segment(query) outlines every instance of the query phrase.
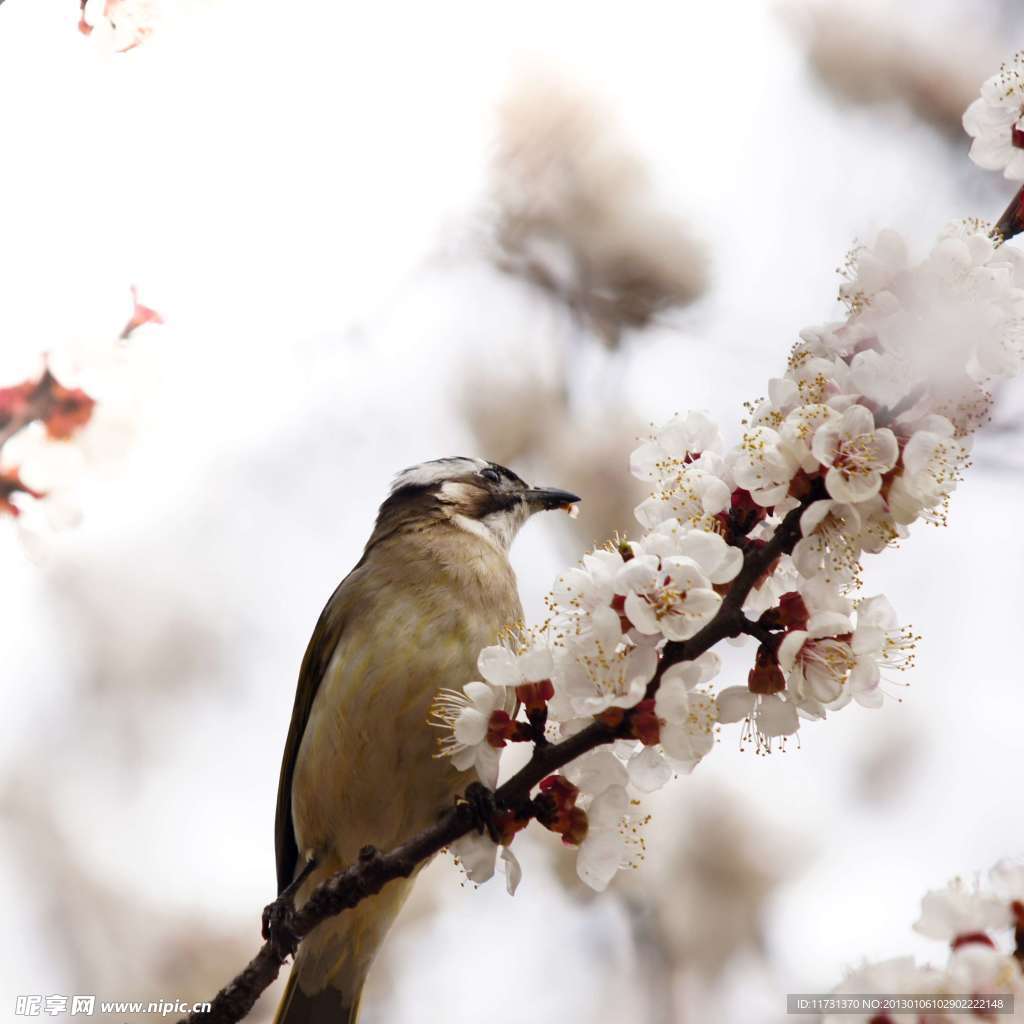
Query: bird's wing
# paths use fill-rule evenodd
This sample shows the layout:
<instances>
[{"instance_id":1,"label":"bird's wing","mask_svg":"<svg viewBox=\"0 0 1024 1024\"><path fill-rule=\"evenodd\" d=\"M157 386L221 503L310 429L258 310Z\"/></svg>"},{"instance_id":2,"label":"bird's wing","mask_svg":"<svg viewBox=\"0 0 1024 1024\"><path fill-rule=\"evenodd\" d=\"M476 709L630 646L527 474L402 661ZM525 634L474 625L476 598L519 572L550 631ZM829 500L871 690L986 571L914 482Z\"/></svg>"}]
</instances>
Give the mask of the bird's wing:
<instances>
[{"instance_id":1,"label":"bird's wing","mask_svg":"<svg viewBox=\"0 0 1024 1024\"><path fill-rule=\"evenodd\" d=\"M351 574L338 587L322 611L302 661L290 726L283 754L276 810L275 841L278 890L279 894L293 881L299 855L292 817L292 784L296 761L313 703L328 665L343 632L345 619L345 603L342 599L342 591Z\"/></svg>"}]
</instances>

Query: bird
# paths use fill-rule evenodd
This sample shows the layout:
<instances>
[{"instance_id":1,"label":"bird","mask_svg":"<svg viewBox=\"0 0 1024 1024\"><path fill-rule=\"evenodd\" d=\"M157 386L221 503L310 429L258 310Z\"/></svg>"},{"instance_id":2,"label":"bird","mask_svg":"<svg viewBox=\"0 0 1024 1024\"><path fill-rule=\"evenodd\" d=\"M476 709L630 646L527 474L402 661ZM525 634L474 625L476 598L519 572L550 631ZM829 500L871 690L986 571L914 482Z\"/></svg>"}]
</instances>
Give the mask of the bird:
<instances>
[{"instance_id":1,"label":"bird","mask_svg":"<svg viewBox=\"0 0 1024 1024\"><path fill-rule=\"evenodd\" d=\"M423 462L397 474L359 562L337 587L319 617L303 658L280 773L275 829L278 894L300 907L319 882L356 861L360 849L368 845L386 851L437 821L472 779L436 754L436 732L429 727L428 712L440 688L457 690L475 677L478 653L524 617L508 550L520 528L537 511L574 507L579 498L565 489L529 486L511 470L480 458L452 457ZM362 988L374 958L413 884L413 878L392 881L379 894L318 925L299 945L274 1024L351 1024L356 1020Z\"/></svg>"}]
</instances>

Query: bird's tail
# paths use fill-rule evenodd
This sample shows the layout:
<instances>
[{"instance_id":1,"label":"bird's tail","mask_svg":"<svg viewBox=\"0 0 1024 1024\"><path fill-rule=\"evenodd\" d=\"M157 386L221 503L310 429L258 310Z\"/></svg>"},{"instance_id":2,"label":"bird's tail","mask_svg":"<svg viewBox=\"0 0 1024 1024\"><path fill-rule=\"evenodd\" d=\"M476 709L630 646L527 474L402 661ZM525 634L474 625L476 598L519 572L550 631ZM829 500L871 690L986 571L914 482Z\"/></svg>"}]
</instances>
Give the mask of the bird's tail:
<instances>
[{"instance_id":1,"label":"bird's tail","mask_svg":"<svg viewBox=\"0 0 1024 1024\"><path fill-rule=\"evenodd\" d=\"M313 995L304 994L298 983L298 971L294 966L287 981L284 993L273 1020L273 1024L355 1024L357 1016L360 993L350 995L332 987L328 987Z\"/></svg>"},{"instance_id":2,"label":"bird's tail","mask_svg":"<svg viewBox=\"0 0 1024 1024\"><path fill-rule=\"evenodd\" d=\"M322 922L302 941L291 970L285 990L273 1024L355 1024L364 982L372 962L412 885L412 879L399 879L390 883L379 893L338 916ZM306 883L310 891L331 869L326 866ZM300 889L300 903L306 894Z\"/></svg>"}]
</instances>

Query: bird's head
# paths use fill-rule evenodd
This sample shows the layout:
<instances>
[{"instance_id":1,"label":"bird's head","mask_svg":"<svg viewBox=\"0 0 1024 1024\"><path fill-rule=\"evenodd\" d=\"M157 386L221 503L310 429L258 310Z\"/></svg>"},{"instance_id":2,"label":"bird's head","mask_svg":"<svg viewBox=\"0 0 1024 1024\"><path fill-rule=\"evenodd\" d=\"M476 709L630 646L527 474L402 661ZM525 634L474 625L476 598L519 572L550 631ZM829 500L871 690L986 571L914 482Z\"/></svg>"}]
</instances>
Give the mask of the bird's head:
<instances>
[{"instance_id":1,"label":"bird's head","mask_svg":"<svg viewBox=\"0 0 1024 1024\"><path fill-rule=\"evenodd\" d=\"M576 495L558 488L530 486L511 470L480 458L452 457L425 462L402 471L394 480L389 496L381 507L376 532L389 532L405 524L445 521L479 536L502 550L507 550L519 529L534 512L568 507L580 500Z\"/></svg>"}]
</instances>

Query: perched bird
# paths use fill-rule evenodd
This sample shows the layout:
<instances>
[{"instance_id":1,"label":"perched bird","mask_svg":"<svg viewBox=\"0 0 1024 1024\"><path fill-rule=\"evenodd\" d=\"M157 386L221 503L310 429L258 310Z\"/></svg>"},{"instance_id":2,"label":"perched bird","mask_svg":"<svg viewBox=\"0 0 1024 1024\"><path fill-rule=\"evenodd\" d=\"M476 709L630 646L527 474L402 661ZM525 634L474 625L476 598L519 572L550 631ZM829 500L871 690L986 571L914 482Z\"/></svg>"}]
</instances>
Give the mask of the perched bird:
<instances>
[{"instance_id":1,"label":"perched bird","mask_svg":"<svg viewBox=\"0 0 1024 1024\"><path fill-rule=\"evenodd\" d=\"M580 499L564 490L530 487L509 469L475 458L446 458L411 467L396 478L359 563L339 585L322 612L304 656L281 769L276 820L278 893L293 889L299 907L319 882L357 859L359 849L369 844L385 851L435 822L470 780L446 759L435 759L435 734L426 721L439 687L457 689L475 677L479 650L496 641L501 630L523 618L508 549L521 526L534 512L567 506ZM345 1024L355 1020L363 983L376 953L411 888L411 879L391 881L379 894L321 924L300 944L275 1024Z\"/></svg>"}]
</instances>

